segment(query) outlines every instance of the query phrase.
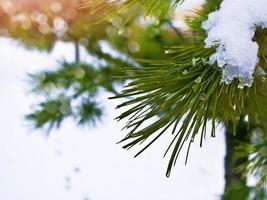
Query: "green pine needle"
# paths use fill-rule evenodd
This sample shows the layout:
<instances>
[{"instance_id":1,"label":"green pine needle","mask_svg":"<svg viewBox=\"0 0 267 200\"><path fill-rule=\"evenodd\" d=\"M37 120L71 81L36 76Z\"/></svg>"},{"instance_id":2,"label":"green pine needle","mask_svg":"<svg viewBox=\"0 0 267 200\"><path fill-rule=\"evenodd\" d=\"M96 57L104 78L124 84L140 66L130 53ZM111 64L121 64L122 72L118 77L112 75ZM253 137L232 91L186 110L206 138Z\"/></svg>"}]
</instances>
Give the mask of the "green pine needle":
<instances>
[{"instance_id":1,"label":"green pine needle","mask_svg":"<svg viewBox=\"0 0 267 200\"><path fill-rule=\"evenodd\" d=\"M172 131L173 139L165 154L165 155L172 150L166 175L169 176L181 150L185 143L189 140L188 153L191 144L194 140L196 135L200 134L200 146L202 146L204 136L206 136L207 122L211 120L212 124L211 136L215 136L216 121L221 122L226 122L230 120L237 124L240 115L244 108L244 102L248 95L248 89L237 89L238 82L236 81L230 85L221 83L221 73L219 67L215 64L211 64L207 61L214 49L205 49L203 44L200 39L200 42L193 45L189 45L174 47L166 52L171 57L167 60L161 61L147 61L151 65L143 69L138 69L131 71L132 76L128 78L133 80L125 89L122 93L113 98L131 97L132 98L117 107L125 107L129 108L116 119L121 120L128 117L128 122L125 128L130 130L128 135L120 142L127 142L124 148L129 149L136 145L148 140L149 142L136 156L140 154L164 134L169 129ZM147 125L143 125L150 120L155 120ZM187 153L186 162L189 154Z\"/></svg>"},{"instance_id":2,"label":"green pine needle","mask_svg":"<svg viewBox=\"0 0 267 200\"><path fill-rule=\"evenodd\" d=\"M140 9L145 11L145 15L148 16L153 16L159 19L164 17L170 10L175 8L178 4L180 4L184 2L184 0L130 0L122 1L118 0L120 1L112 1L108 2L102 1L99 2L91 1L85 4L81 5L81 8L84 8L91 7L93 11L92 14L99 12L105 12L105 20L109 20L109 18L120 13L125 13L125 11L128 11L127 13L129 16L129 20L133 16L138 15L139 12L140 14ZM130 9L131 11L130 13L129 11ZM131 13L130 15L128 14Z\"/></svg>"}]
</instances>

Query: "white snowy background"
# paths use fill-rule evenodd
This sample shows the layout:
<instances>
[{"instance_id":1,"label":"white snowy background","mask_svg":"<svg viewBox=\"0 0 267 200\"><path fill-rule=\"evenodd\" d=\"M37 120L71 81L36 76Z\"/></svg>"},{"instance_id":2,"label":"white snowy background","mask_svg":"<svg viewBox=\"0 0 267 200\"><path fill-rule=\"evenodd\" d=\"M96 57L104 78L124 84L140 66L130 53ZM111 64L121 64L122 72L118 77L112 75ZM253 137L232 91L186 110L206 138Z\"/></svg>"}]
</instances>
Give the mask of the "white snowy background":
<instances>
[{"instance_id":1,"label":"white snowy background","mask_svg":"<svg viewBox=\"0 0 267 200\"><path fill-rule=\"evenodd\" d=\"M113 120L119 113L114 108L118 102L106 99L112 94L103 94L100 99L105 107L105 116L100 124L95 128L79 128L70 120L66 121L59 130L53 131L49 137L45 137L45 132L32 130L29 122L24 120L24 115L31 110L30 106L39 100L29 93L30 86L26 74L36 72L45 69L52 69L58 66L58 61L65 59L70 61L74 60L74 45L61 42L57 43L52 53L47 53L27 50L14 41L1 38L0 43L0 89L1 93L0 104L0 200L140 200L217 200L223 191L224 181L223 161L225 152L223 129L219 128L216 139L208 137L202 150L197 142L192 146L188 165L184 167L184 158L181 157L170 178L164 177L168 159L161 158L167 145L171 139L168 135L153 146L135 160L133 156L136 151L125 151L116 143L126 134L121 131L122 123L118 123ZM83 50L81 59L88 62L92 59Z\"/></svg>"}]
</instances>

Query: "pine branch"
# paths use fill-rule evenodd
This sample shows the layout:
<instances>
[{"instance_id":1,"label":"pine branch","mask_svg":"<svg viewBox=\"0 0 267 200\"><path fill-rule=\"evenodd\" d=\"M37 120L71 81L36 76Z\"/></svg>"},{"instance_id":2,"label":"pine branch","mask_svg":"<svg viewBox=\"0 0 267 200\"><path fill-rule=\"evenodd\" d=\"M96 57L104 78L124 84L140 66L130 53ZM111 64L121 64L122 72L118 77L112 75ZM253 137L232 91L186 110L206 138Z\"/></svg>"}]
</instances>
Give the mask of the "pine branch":
<instances>
[{"instance_id":1,"label":"pine branch","mask_svg":"<svg viewBox=\"0 0 267 200\"><path fill-rule=\"evenodd\" d=\"M240 115L244 108L244 104L245 100L248 96L248 89L239 90L237 86L237 81L231 85L221 84L221 73L219 69L216 65L212 65L207 61L214 49L205 49L202 43L198 44L178 47L174 47L168 51L168 55L173 55L168 60L160 61L148 61L152 66L133 71L132 81L125 89L122 93L114 98L131 97L132 99L118 106L118 108L127 106L128 110L120 115L117 119L121 120L125 118L129 119L125 128L130 130L128 136L121 142L127 142L124 148L128 149L147 140L151 141L148 145L143 148L137 156L164 134L168 129L172 130L173 137L173 141L168 148L166 153L172 149L170 160L167 170L167 176L169 176L173 165L175 165L178 156L185 143L189 141L188 151L196 136L200 134L200 146L206 134L207 122L211 120L212 124L211 136L215 136L216 120L224 122L230 120L237 124ZM155 120L147 125L143 125L150 120Z\"/></svg>"},{"instance_id":2,"label":"pine branch","mask_svg":"<svg viewBox=\"0 0 267 200\"><path fill-rule=\"evenodd\" d=\"M261 188L264 187L267 181L267 151L266 146L267 148L267 142L266 140L264 131L262 129L256 128L255 130L254 128L253 140L252 144L242 143L241 142L237 148L236 147L236 151L235 155L236 159L243 159L244 157L248 157L249 159L248 161L238 166L236 170L242 173L244 179L248 177L249 175L253 175L257 180L257 185L256 183L257 188Z\"/></svg>"},{"instance_id":3,"label":"pine branch","mask_svg":"<svg viewBox=\"0 0 267 200\"><path fill-rule=\"evenodd\" d=\"M127 0L125 1L112 1L107 4L103 3L103 1L97 3L93 1L81 5L81 8L93 7L94 12L104 11L105 13L105 19L109 20L110 17L118 14L119 13L123 13L127 11L131 10L131 14L128 19L130 19L134 16L139 14L140 10L144 10L146 16L154 16L159 19L165 16L170 10L175 8L178 4L180 4L184 2L184 0L149 0L151 1L143 0Z\"/></svg>"},{"instance_id":4,"label":"pine branch","mask_svg":"<svg viewBox=\"0 0 267 200\"><path fill-rule=\"evenodd\" d=\"M121 114L117 120L128 119L125 129L129 130L129 134L120 142L127 143L122 147L129 149L139 144L147 143L136 156L140 155L145 150L170 129L173 139L166 152L165 155L170 151L170 159L166 174L169 177L172 168L175 164L180 153L185 144L188 143L188 149L186 157L186 163L188 158L191 143L195 141L196 136L199 135L201 147L207 132L207 123L211 121L212 128L210 132L211 137L215 137L215 130L217 123L234 123L234 129L239 120L243 120L242 115L250 118L248 123L265 124L267 114L266 95L263 91L267 87L264 73L255 73L255 82L251 88L238 89L238 80L235 80L230 84L221 83L222 73L216 63L212 64L208 61L215 49L204 49L204 40L206 34L201 27L202 22L207 19L207 14L217 8L215 3L208 0L208 4L204 7L202 11L197 11L197 17L191 17L187 20L192 31L198 33L197 37L187 39L194 44L186 43L166 50L167 59L162 61L142 61L151 65L142 69L131 70L130 77L133 81L126 86L122 93L113 98L118 98L131 97L129 100L118 106L118 108L124 107L128 110Z\"/></svg>"}]
</instances>

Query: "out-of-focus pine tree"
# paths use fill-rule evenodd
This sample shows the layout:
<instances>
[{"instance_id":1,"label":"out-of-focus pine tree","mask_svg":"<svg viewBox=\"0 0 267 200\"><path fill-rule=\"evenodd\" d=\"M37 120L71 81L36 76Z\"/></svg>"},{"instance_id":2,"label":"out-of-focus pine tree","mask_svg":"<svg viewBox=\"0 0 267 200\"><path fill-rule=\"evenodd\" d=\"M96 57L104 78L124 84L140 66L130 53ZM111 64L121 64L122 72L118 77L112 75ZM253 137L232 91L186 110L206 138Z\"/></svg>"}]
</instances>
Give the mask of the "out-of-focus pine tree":
<instances>
[{"instance_id":1,"label":"out-of-focus pine tree","mask_svg":"<svg viewBox=\"0 0 267 200\"><path fill-rule=\"evenodd\" d=\"M54 71L46 71L30 75L30 82L32 85L32 91L45 97L45 101L41 102L35 106L35 110L26 117L33 122L36 128L44 128L50 130L55 127L59 127L64 119L70 117L74 119L79 125L94 124L99 120L103 113L103 107L95 100L99 92L104 90L109 92L116 93L116 85L124 83L126 73L124 69L127 66L133 68L140 67L138 62L133 58L162 59L164 46L178 44L181 38L177 37L175 30L170 26L170 22L167 18L161 23L151 22L144 25L137 20L140 14L140 11L135 10L131 18L125 23L126 18L128 18L128 14L120 14L112 16L107 21L103 14L110 6L106 1L91 1L92 5L90 5L85 1L76 0L68 1L62 0L58 1L48 0L33 1L29 0L21 2L14 0L5 0L1 2L0 13L1 17L0 28L0 34L5 37L10 37L16 39L27 48L50 52L57 41L62 41L72 43L75 50L75 60L69 64L63 60L60 67L55 67ZM95 58L94 62L87 63L80 59L80 54L81 48L85 48L89 54ZM117 78L124 76L124 80ZM112 52L106 50L111 48ZM167 28L162 26L167 24Z\"/></svg>"}]
</instances>

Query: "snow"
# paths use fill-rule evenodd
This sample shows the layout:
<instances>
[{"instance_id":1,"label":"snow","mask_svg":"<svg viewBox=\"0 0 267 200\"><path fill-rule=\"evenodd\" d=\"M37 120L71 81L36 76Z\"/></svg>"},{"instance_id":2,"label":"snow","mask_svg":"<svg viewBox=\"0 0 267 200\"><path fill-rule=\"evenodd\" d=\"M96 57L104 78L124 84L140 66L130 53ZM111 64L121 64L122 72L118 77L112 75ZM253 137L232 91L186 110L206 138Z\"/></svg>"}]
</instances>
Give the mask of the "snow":
<instances>
[{"instance_id":1,"label":"snow","mask_svg":"<svg viewBox=\"0 0 267 200\"><path fill-rule=\"evenodd\" d=\"M213 63L217 62L218 66L222 69L222 82L229 84L236 78L240 81L239 87L242 88L246 86L250 87L253 83L253 75L256 67L259 61L258 56L258 44L252 40L254 36L257 27L267 27L267 4L266 0L224 0L221 5L220 9L210 14L208 20L204 22L202 26L207 32L207 37L205 41L206 48L216 47L216 51L210 58L210 62Z\"/></svg>"},{"instance_id":2,"label":"snow","mask_svg":"<svg viewBox=\"0 0 267 200\"><path fill-rule=\"evenodd\" d=\"M0 118L0 161L1 165L0 176L0 200L83 200L87 199L94 200L150 200L174 200L178 199L195 200L211 200L220 199L224 186L224 169L223 165L225 153L225 147L223 130L218 129L218 134L216 138L207 137L204 147L200 149L197 141L192 145L188 165L183 166L187 148L182 149L180 158L169 179L164 176L168 160L161 157L172 139L168 133L157 143L137 159L132 158L139 148L131 151L125 151L116 143L127 133L120 131L125 122L118 123L113 120L119 113L114 109L122 100L107 101L111 94L101 93L99 100L105 109L105 116L96 128L78 128L72 120L65 121L59 130L54 130L48 138L44 137L45 132L30 129L29 122L25 121L23 116L31 110L30 106L40 101L39 96L32 95L29 91L30 87L27 76L28 73L33 73L45 70L51 70L58 66L58 60L66 60L70 62L75 59L74 46L70 43L57 42L51 53L47 53L35 51L28 51L12 40L0 38L0 71L1 75L0 84L1 95L0 104L1 113ZM85 50L81 48L81 61L92 63L97 61L90 57Z\"/></svg>"}]
</instances>

